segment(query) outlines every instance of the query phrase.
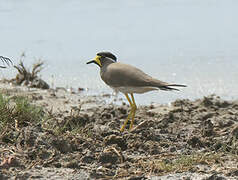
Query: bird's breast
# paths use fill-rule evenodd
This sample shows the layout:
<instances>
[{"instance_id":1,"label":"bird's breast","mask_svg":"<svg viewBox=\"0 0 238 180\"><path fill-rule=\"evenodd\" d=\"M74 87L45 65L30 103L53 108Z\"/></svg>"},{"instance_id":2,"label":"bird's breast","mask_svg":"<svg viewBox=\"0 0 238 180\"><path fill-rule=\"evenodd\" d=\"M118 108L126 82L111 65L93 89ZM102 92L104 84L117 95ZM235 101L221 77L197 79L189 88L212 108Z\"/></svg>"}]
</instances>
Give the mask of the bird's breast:
<instances>
[{"instance_id":1,"label":"bird's breast","mask_svg":"<svg viewBox=\"0 0 238 180\"><path fill-rule=\"evenodd\" d=\"M121 92L125 94L130 93L136 93L140 94L155 90L158 90L158 88L154 87L144 86L140 87L126 86L128 87L123 86L119 87L115 87L109 86L112 88L117 91Z\"/></svg>"}]
</instances>

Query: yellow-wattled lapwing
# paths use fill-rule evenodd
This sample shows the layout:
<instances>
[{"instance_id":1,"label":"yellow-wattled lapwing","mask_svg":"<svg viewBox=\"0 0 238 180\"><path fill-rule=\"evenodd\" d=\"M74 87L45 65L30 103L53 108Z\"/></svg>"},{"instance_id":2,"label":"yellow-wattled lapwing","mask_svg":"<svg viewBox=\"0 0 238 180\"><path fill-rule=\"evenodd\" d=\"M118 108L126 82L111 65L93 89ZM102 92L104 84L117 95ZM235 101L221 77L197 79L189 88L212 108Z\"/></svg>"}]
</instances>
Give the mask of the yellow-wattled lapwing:
<instances>
[{"instance_id":1,"label":"yellow-wattled lapwing","mask_svg":"<svg viewBox=\"0 0 238 180\"><path fill-rule=\"evenodd\" d=\"M130 65L117 62L116 56L109 52L99 52L93 60L86 63L88 64L93 63L97 64L100 68L100 74L103 81L109 86L115 90L124 93L131 107L131 110L128 116L120 130L122 133L124 130L126 125L131 117L130 130L131 130L134 122L135 114L137 108L133 94L134 93L143 93L154 90L166 90L164 91L177 90L178 92L178 89L172 87L186 87L185 85L173 84L167 83L156 79L148 75L139 69L135 67ZM131 95L131 100L128 95L129 94Z\"/></svg>"}]
</instances>

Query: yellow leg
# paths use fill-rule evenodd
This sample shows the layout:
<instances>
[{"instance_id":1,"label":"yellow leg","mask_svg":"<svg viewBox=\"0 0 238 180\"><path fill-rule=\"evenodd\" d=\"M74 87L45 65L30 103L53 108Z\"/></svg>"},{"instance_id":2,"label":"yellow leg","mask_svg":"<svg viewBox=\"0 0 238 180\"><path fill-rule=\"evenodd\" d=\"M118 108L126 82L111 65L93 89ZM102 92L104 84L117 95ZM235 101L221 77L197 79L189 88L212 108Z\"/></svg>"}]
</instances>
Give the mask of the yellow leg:
<instances>
[{"instance_id":1,"label":"yellow leg","mask_svg":"<svg viewBox=\"0 0 238 180\"><path fill-rule=\"evenodd\" d=\"M126 97L130 105L131 109L129 114L126 120L125 120L123 125L120 130L122 133L124 131L125 127L127 124L131 116L133 112L132 110L133 104L130 99L128 95L129 94L125 94Z\"/></svg>"},{"instance_id":2,"label":"yellow leg","mask_svg":"<svg viewBox=\"0 0 238 180\"><path fill-rule=\"evenodd\" d=\"M134 97L134 96L131 92L132 104L133 102L132 107L132 111L131 109L132 113L132 117L129 129L130 131L132 129L134 122L135 115L137 108Z\"/></svg>"}]
</instances>

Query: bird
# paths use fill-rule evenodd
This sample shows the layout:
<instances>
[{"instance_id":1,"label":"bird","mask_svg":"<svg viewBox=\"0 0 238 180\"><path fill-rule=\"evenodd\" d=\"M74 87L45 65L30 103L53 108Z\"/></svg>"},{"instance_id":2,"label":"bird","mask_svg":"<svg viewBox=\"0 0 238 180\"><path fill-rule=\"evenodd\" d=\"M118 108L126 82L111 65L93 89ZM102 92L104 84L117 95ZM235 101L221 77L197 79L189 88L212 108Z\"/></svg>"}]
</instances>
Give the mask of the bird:
<instances>
[{"instance_id":1,"label":"bird","mask_svg":"<svg viewBox=\"0 0 238 180\"><path fill-rule=\"evenodd\" d=\"M88 61L86 64L94 63L100 67L100 75L102 80L109 86L116 91L122 92L124 94L130 105L130 111L126 119L120 129L121 132L123 132L129 120L132 119L129 127L129 131L132 130L134 122L135 115L137 108L137 106L135 102L134 93L142 94L151 91L156 90L173 91L171 90L179 91L179 89L173 87L186 87L186 85L177 84L173 84L161 81L157 79L152 77L141 70L131 65L122 63L117 61L117 57L110 52L104 51L96 54L96 57L92 60ZM129 94L131 97L130 99Z\"/></svg>"}]
</instances>

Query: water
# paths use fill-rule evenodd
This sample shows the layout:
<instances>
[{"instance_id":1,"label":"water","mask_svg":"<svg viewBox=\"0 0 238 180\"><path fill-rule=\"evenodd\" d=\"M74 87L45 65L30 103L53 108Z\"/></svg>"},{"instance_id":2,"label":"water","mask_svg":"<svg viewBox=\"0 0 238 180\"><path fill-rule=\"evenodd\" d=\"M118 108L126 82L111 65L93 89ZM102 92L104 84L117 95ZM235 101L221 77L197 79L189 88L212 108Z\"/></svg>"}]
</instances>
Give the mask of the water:
<instances>
[{"instance_id":1,"label":"water","mask_svg":"<svg viewBox=\"0 0 238 180\"><path fill-rule=\"evenodd\" d=\"M98 67L84 64L89 60L93 58L97 52L104 50L110 51L117 55L119 61L137 66L149 74L164 81L189 85L180 92L152 92L142 95L136 95L137 104L148 104L152 102L167 103L178 98L198 98L208 94L215 93L227 99L237 99L238 55L238 1L234 0L153 0L149 1L143 0L123 0L119 1L107 0L92 0L88 1L84 0L0 0L0 7L0 54L12 58L16 65L22 52L26 52L25 64L29 66L41 57L45 63L45 68L42 72L42 78L55 86L80 87L85 87L89 88L88 94L109 93L113 92L100 80ZM16 72L13 68L1 70L1 77L12 77Z\"/></svg>"}]
</instances>

